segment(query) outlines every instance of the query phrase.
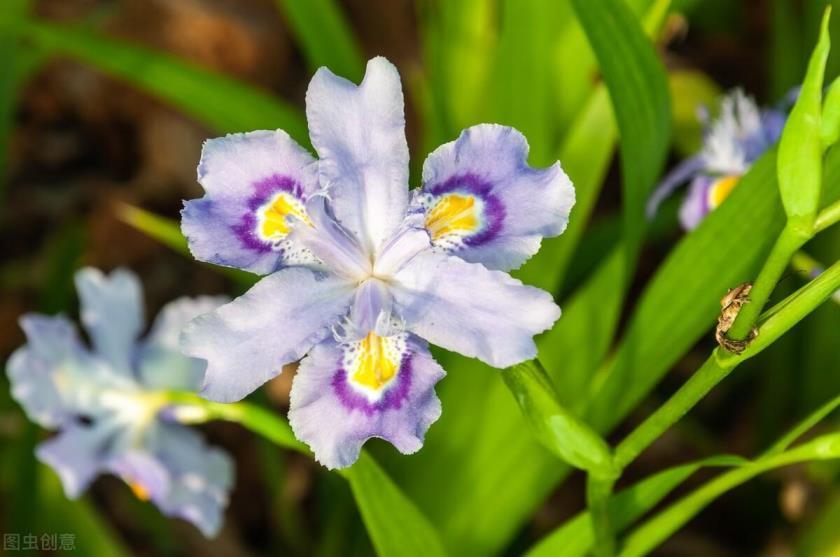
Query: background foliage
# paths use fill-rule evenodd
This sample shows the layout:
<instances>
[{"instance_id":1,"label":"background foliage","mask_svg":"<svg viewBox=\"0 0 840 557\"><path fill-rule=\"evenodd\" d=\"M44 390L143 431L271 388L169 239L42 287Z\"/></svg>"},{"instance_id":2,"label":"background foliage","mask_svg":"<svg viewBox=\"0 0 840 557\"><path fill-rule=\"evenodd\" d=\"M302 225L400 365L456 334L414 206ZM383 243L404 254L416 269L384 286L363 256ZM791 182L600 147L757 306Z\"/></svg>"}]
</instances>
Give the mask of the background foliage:
<instances>
[{"instance_id":1,"label":"background foliage","mask_svg":"<svg viewBox=\"0 0 840 557\"><path fill-rule=\"evenodd\" d=\"M754 277L786 219L776 184L775 152L761 158L723 206L690 235L678 230L674 198L652 223L644 218L644 203L666 166L696 149L701 137L694 110L713 103L720 90L740 86L766 104L774 104L802 79L825 2L690 0L424 0L408 1L264 0L4 0L0 13L0 227L4 236L0 265L0 353L4 358L23 340L15 320L25 310L77 312L71 272L83 264L133 267L145 281L150 313L176 295L243 291L250 279L192 262L174 225L182 199L198 195L194 170L202 139L228 132L281 127L307 146L302 99L309 76L320 65L357 80L367 57L383 53L399 66L407 93L413 182L427 153L473 123L496 122L520 128L531 144L531 165L546 165L559 158L575 184L578 198L568 229L517 272L521 279L553 291L565 313L555 328L539 339L540 357L560 404L613 441L619 441L693 373L714 346L711 332L726 289ZM31 449L43 435L0 390L0 532L74 532L81 552L91 555L366 555L370 554L585 555L592 538L584 508L583 479L537 442L498 371L451 353L435 354L449 373L438 389L445 410L419 454L405 458L378 441L344 479L319 468L307 456L282 450L229 424L211 424L208 435L235 455L239 476L221 538L209 543L187 524L165 520L112 478L102 479L83 502L66 502L52 472L36 464ZM830 417L840 393L840 308L827 303L758 357L745 364L627 470L610 509L614 523L627 531L626 554L705 555L781 554L832 555L840 548L840 494L836 419L822 420L805 444L775 443L786 430L818 409ZM254 395L254 401L283 413L288 404L288 372ZM828 264L840 257L840 232L835 226L807 246L810 254ZM822 205L840 198L840 154L827 156ZM785 276L770 301L778 301L802 284L793 271ZM826 84L840 72L840 49L829 56Z\"/></svg>"}]
</instances>

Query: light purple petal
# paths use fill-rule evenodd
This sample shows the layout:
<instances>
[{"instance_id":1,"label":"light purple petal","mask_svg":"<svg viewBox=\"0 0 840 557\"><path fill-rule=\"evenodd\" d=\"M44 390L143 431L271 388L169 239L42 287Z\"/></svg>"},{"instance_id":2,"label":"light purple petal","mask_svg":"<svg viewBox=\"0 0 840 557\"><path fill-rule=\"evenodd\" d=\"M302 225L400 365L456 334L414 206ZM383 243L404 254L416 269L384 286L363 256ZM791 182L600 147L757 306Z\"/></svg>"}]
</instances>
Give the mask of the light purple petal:
<instances>
[{"instance_id":1,"label":"light purple petal","mask_svg":"<svg viewBox=\"0 0 840 557\"><path fill-rule=\"evenodd\" d=\"M194 524L207 537L213 537L221 527L224 510L227 505L233 480L233 464L229 456L222 451L208 446L196 432L176 424L158 423L148 434L142 450L134 450L118 455L108 463L108 468L146 495L165 515L182 518Z\"/></svg>"},{"instance_id":2,"label":"light purple petal","mask_svg":"<svg viewBox=\"0 0 840 557\"><path fill-rule=\"evenodd\" d=\"M313 226L299 227L293 232L291 237L293 241L307 248L323 265L327 269L334 274L356 281L370 273L370 259L360 244L357 238L338 223L330 212L324 196L316 196L308 202L307 207Z\"/></svg>"},{"instance_id":3,"label":"light purple petal","mask_svg":"<svg viewBox=\"0 0 840 557\"><path fill-rule=\"evenodd\" d=\"M369 61L364 79L359 86L333 74L327 68L320 68L311 80L306 96L306 110L312 143L320 158L318 166L321 185L328 189L337 220L357 237L368 252L376 253L400 225L407 207L409 154L405 134L404 104L399 75L396 68L384 58L378 57Z\"/></svg>"},{"instance_id":4,"label":"light purple petal","mask_svg":"<svg viewBox=\"0 0 840 557\"><path fill-rule=\"evenodd\" d=\"M329 468L344 468L354 463L364 442L373 437L381 438L391 443L403 454L411 454L420 449L429 426L437 420L442 411L433 387L446 373L433 359L425 342L409 335L401 335L398 346L404 347L398 356L399 370L388 383L375 392L360 386L353 378L352 359L348 359L346 346L337 344L330 339L316 346L302 362L293 383L289 419L296 436L311 447L317 460Z\"/></svg>"},{"instance_id":5,"label":"light purple petal","mask_svg":"<svg viewBox=\"0 0 840 557\"><path fill-rule=\"evenodd\" d=\"M85 268L76 273L75 281L80 301L80 313L82 322L91 338L95 351L111 364L116 372L131 376L135 345L144 325L142 288L136 274L123 269L117 269L107 276L95 268Z\"/></svg>"},{"instance_id":6,"label":"light purple petal","mask_svg":"<svg viewBox=\"0 0 840 557\"><path fill-rule=\"evenodd\" d=\"M699 176L692 181L688 192L682 203L679 212L679 219L683 228L688 231L692 230L698 226L710 211L708 203L708 190L714 182L712 178L705 176Z\"/></svg>"},{"instance_id":7,"label":"light purple petal","mask_svg":"<svg viewBox=\"0 0 840 557\"><path fill-rule=\"evenodd\" d=\"M182 230L193 254L198 260L242 269L263 275L287 265L312 263L311 256L287 239L285 233L272 233L267 235L262 223L268 209L281 197L300 208L318 188L315 160L284 132L278 130L234 134L205 142L197 177L207 193L203 198L186 202L182 214ZM290 216L286 221L292 229L303 222Z\"/></svg>"},{"instance_id":8,"label":"light purple petal","mask_svg":"<svg viewBox=\"0 0 840 557\"><path fill-rule=\"evenodd\" d=\"M53 468L61 480L66 496L71 499L79 497L104 466L108 455L108 444L114 430L103 425L86 426L74 423L50 439L37 446L36 455L39 460Z\"/></svg>"},{"instance_id":9,"label":"light purple petal","mask_svg":"<svg viewBox=\"0 0 840 557\"><path fill-rule=\"evenodd\" d=\"M341 279L304 268L286 268L262 279L244 295L212 312L199 317L187 325L182 336L182 348L187 355L208 361L202 395L210 399L225 402L240 400L265 382L279 374L283 365L298 360L314 345L329 334L331 325L335 324L350 306L354 286Z\"/></svg>"},{"instance_id":10,"label":"light purple petal","mask_svg":"<svg viewBox=\"0 0 840 557\"><path fill-rule=\"evenodd\" d=\"M365 336L371 331L376 331L378 322L390 320L391 310L391 296L385 283L378 279L372 278L363 282L356 290L350 316L353 327L361 336Z\"/></svg>"},{"instance_id":11,"label":"light purple petal","mask_svg":"<svg viewBox=\"0 0 840 557\"><path fill-rule=\"evenodd\" d=\"M139 365L139 379L145 388L152 390L165 390L169 389L195 391L201 386L206 362L185 356L180 349L180 335L187 323L196 317L212 311L230 300L225 296L203 296L195 298L180 298L164 306L156 318L149 334L143 342L140 350Z\"/></svg>"},{"instance_id":12,"label":"light purple petal","mask_svg":"<svg viewBox=\"0 0 840 557\"><path fill-rule=\"evenodd\" d=\"M533 336L550 328L560 315L560 310L547 292L528 286L500 271L490 271L480 264L466 262L456 257L434 252L424 252L415 257L396 274L392 289L395 311L405 322L405 328L434 344L470 357L476 357L494 367L503 368L536 357L536 351Z\"/></svg>"},{"instance_id":13,"label":"light purple petal","mask_svg":"<svg viewBox=\"0 0 840 557\"><path fill-rule=\"evenodd\" d=\"M648 200L646 208L646 214L649 219L653 218L662 202L670 196L675 190L698 174L704 168L704 161L702 156L694 156L682 162L670 172L665 177L656 188Z\"/></svg>"},{"instance_id":14,"label":"light purple petal","mask_svg":"<svg viewBox=\"0 0 840 557\"><path fill-rule=\"evenodd\" d=\"M79 340L75 326L64 317L52 317L30 314L21 318L21 325L27 336L29 343L14 352L7 364L7 371L11 384L11 395L24 409L31 420L45 427L55 428L61 425L73 411L56 386L54 375L60 367L84 366L89 356Z\"/></svg>"},{"instance_id":15,"label":"light purple petal","mask_svg":"<svg viewBox=\"0 0 840 557\"><path fill-rule=\"evenodd\" d=\"M558 162L546 169L534 169L527 162L529 148L525 137L514 128L490 124L482 124L464 130L456 141L444 144L428 156L423 168L423 189L413 196L412 211L423 210L434 244L468 261L482 263L491 269L508 270L518 267L538 250L542 238L556 236L564 232L575 197L574 188ZM469 208L445 209L453 198L470 203ZM468 215L474 218L474 223L466 226L451 226L464 217Z\"/></svg>"}]
</instances>

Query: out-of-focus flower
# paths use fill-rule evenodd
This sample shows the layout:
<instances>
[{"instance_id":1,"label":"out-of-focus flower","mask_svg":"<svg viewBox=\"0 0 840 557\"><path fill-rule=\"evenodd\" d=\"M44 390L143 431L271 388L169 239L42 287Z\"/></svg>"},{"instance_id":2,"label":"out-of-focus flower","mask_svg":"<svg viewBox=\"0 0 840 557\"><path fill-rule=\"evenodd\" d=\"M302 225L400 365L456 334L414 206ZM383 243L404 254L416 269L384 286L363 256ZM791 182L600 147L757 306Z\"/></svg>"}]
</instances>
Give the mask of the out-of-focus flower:
<instances>
[{"instance_id":1,"label":"out-of-focus flower","mask_svg":"<svg viewBox=\"0 0 840 557\"><path fill-rule=\"evenodd\" d=\"M424 340L502 368L536 356L533 335L550 328L561 313L549 293L522 284L504 272L519 266L539 249L541 238L563 233L574 199L574 189L558 163L543 170L527 166L528 143L516 129L495 125L477 125L431 154L423 167L423 187L409 196L403 97L397 69L382 57L369 61L363 82L358 86L321 68L312 79L306 97L310 138L320 158L316 160L281 131L260 131L207 141L197 173L207 195L184 205L182 227L194 255L201 260L267 275L242 297L190 323L183 336L186 353L209 361L202 394L217 401L238 401L304 355L291 392L290 422L297 436L312 447L318 461L329 467L345 467L355 462L362 444L371 437L384 438L405 454L419 450L426 431L442 412L433 387L444 375Z\"/></svg>"},{"instance_id":2,"label":"out-of-focus flower","mask_svg":"<svg viewBox=\"0 0 840 557\"><path fill-rule=\"evenodd\" d=\"M709 212L718 207L726 198L755 160L778 140L786 119L785 111L771 109L759 109L754 100L738 89L721 98L719 117L711 121L705 112L700 115L706 129L702 149L698 154L684 161L668 174L654 192L648 203L647 211L650 218L654 215L659 205L681 185L689 183L689 191L681 206L679 214L682 226L687 230L695 228Z\"/></svg>"},{"instance_id":3,"label":"out-of-focus flower","mask_svg":"<svg viewBox=\"0 0 840 557\"><path fill-rule=\"evenodd\" d=\"M56 471L69 498L77 498L98 474L110 472L124 479L139 498L152 501L164 514L189 520L209 537L219 530L232 481L233 469L231 459L221 451L206 445L200 435L175 420L166 404L164 390L198 390L206 363L183 356L178 350L178 338L185 323L199 315L213 310L227 300L215 297L181 298L162 309L145 339L138 340L143 327L142 290L135 274L120 269L106 276L91 267L78 272L75 278L80 299L81 319L92 344L92 350L83 344L73 323L62 316L24 315L20 322L29 342L12 354L7 367L13 395L33 421L46 428L60 430L58 434L37 447L37 457Z\"/></svg>"}]
</instances>

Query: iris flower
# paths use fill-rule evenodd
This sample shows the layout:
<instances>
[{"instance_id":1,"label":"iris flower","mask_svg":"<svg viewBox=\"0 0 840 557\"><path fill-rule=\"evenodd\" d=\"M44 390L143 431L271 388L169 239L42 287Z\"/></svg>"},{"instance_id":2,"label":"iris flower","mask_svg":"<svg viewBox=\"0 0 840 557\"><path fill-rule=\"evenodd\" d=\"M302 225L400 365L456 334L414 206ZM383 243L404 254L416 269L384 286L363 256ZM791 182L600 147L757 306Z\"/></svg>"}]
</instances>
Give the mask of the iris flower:
<instances>
[{"instance_id":1,"label":"iris flower","mask_svg":"<svg viewBox=\"0 0 840 557\"><path fill-rule=\"evenodd\" d=\"M357 459L362 444L372 436L387 440L405 455L420 449L426 431L442 411L433 387L445 374L429 353L428 342L502 368L536 357L533 336L551 327L561 313L549 293L521 283L504 272L518 267L539 249L541 238L561 234L574 201L574 189L558 163L541 170L527 165L528 143L517 130L497 125L480 125L464 130L458 139L435 150L424 163L421 188L410 192L403 95L397 69L382 57L369 61L364 79L358 86L322 68L315 73L306 95L306 115L317 160L282 131L258 131L206 141L197 174L206 196L184 203L182 227L194 256L202 261L239 268L265 277L240 298L188 324L182 337L184 352L208 362L202 395L220 402L238 401L281 372L284 365L303 358L293 382L289 419L296 436L311 447L318 461L330 468L347 467Z\"/></svg>"},{"instance_id":2,"label":"iris flower","mask_svg":"<svg viewBox=\"0 0 840 557\"><path fill-rule=\"evenodd\" d=\"M145 339L137 341L143 327L142 292L136 275L119 269L108 276L90 268L79 271L74 279L81 301L81 320L92 343L92 350L84 345L73 323L64 317L27 314L20 319L28 342L12 354L7 366L13 394L31 420L48 429L60 430L58 434L38 446L35 455L58 473L68 498L78 498L99 473L113 473L126 481L140 499L150 500L166 515L180 517L193 523L208 537L218 532L232 481L233 465L226 453L206 445L196 432L177 422L161 395L165 389L196 390L202 381L204 362L185 357L178 351L178 337L186 321L218 307L225 300L211 297L178 299L163 308Z\"/></svg>"},{"instance_id":3,"label":"iris flower","mask_svg":"<svg viewBox=\"0 0 840 557\"><path fill-rule=\"evenodd\" d=\"M754 100L738 89L722 98L719 117L711 122L706 114L700 114L706 128L702 149L698 154L684 161L665 177L648 202L648 216L653 216L661 202L673 193L681 185L689 183L689 191L680 208L679 217L684 229L691 230L698 226L705 216L723 202L752 164L756 160L779 139L786 119L785 111L773 109L759 109Z\"/></svg>"}]
</instances>

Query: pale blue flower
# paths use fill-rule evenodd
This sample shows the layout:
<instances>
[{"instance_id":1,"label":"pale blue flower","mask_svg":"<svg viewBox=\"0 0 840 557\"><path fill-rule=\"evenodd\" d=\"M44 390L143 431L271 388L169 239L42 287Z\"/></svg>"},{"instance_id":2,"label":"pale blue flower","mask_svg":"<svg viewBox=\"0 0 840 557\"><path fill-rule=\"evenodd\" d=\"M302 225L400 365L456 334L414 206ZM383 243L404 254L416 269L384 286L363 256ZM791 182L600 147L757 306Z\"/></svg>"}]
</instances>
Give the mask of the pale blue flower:
<instances>
[{"instance_id":1,"label":"pale blue flower","mask_svg":"<svg viewBox=\"0 0 840 557\"><path fill-rule=\"evenodd\" d=\"M144 326L142 292L136 275L120 269L107 276L90 267L76 273L76 286L80 297L81 319L93 346L90 350L81 340L74 324L64 317L27 314L20 321L29 342L12 354L7 366L13 395L32 420L45 428L60 430L56 435L37 447L37 458L55 469L69 498L77 498L100 473L114 473L126 481L140 498L151 500L165 514L187 519L209 537L219 530L232 481L233 465L227 454L206 445L198 433L175 421L162 395L163 390L197 390L202 381L205 363L180 354L178 346L179 332L189 320L219 307L226 299L211 297L177 299L162 309L145 339L138 339Z\"/></svg>"},{"instance_id":2,"label":"pale blue flower","mask_svg":"<svg viewBox=\"0 0 840 557\"><path fill-rule=\"evenodd\" d=\"M527 165L528 144L515 129L496 125L476 125L430 155L423 168L423 187L410 193L403 97L397 69L382 57L369 61L363 82L358 86L321 68L312 79L306 97L309 129L317 160L280 131L260 131L210 140L205 144L197 175L207 195L184 205L182 227L194 255L201 260L267 275L243 296L188 325L182 338L186 354L209 361L202 394L216 401L237 401L280 373L284 365L303 358L293 384L289 417L296 435L313 449L317 459L328 467L346 467L357 459L361 445L371 437L384 438L405 454L419 450L426 431L442 412L433 387L445 374L429 353L426 341L503 368L537 356L533 336L551 327L561 313L549 293L525 285L506 274L538 251L541 238L563 232L574 200L574 189L558 163L542 170Z\"/></svg>"},{"instance_id":3,"label":"pale blue flower","mask_svg":"<svg viewBox=\"0 0 840 557\"><path fill-rule=\"evenodd\" d=\"M711 122L705 113L700 113L706 129L701 152L684 161L665 177L648 202L648 215L653 217L660 203L681 185L689 183L689 191L680 207L679 218L684 229L690 230L699 225L706 215L721 204L754 162L779 139L786 120L785 111L775 109L759 109L754 100L737 89L721 99L719 116Z\"/></svg>"}]
</instances>

